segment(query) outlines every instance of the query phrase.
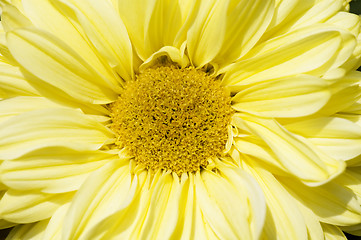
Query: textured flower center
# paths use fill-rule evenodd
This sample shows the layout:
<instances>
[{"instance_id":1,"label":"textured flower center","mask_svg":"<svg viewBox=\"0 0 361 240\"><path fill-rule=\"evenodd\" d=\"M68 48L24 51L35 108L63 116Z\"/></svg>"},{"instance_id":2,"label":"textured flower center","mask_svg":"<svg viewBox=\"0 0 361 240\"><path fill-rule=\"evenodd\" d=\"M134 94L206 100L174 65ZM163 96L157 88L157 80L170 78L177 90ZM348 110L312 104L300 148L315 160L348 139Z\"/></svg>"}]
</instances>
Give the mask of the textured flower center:
<instances>
[{"instance_id":1,"label":"textured flower center","mask_svg":"<svg viewBox=\"0 0 361 240\"><path fill-rule=\"evenodd\" d=\"M222 154L228 137L227 127L231 116L230 97L220 85L220 81L207 75L205 72L191 68L180 69L174 66L162 66L155 68L150 68L137 76L136 80L127 83L118 100L111 104L110 108L112 121L111 128L117 135L119 147L126 147L135 159L136 163L155 171L159 169L172 171L179 175L184 172L195 172L207 166L210 158Z\"/></svg>"}]
</instances>

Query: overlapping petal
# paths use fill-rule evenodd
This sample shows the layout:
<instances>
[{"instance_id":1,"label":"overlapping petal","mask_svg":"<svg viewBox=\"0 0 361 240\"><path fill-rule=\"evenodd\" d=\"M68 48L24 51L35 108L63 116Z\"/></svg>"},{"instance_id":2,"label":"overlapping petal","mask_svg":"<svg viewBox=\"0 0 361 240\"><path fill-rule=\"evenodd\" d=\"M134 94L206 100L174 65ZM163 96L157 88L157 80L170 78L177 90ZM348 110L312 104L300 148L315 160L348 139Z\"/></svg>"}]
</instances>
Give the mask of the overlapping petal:
<instances>
[{"instance_id":1,"label":"overlapping petal","mask_svg":"<svg viewBox=\"0 0 361 240\"><path fill-rule=\"evenodd\" d=\"M295 201L287 192L284 188L271 173L256 166L249 165L244 162L243 167L247 172L253 176L260 186L264 194L266 200L267 208L266 218L265 223L263 236L267 239L307 239L307 230L305 221Z\"/></svg>"},{"instance_id":2,"label":"overlapping petal","mask_svg":"<svg viewBox=\"0 0 361 240\"><path fill-rule=\"evenodd\" d=\"M69 149L57 147L41 149L29 153L17 159L3 162L0 174L1 181L11 189L24 190L41 190L42 192L53 193L60 193L78 190L88 176L94 171L111 161L118 159L118 155L104 153L96 151L81 152Z\"/></svg>"},{"instance_id":3,"label":"overlapping petal","mask_svg":"<svg viewBox=\"0 0 361 240\"><path fill-rule=\"evenodd\" d=\"M279 78L299 74L308 73L315 76L320 76L330 70L338 67L344 63L351 55L356 45L356 41L355 36L346 31L339 29L321 25L317 25L300 29L266 41L252 49L242 60L224 70L226 73L222 83L227 86L232 85L240 86Z\"/></svg>"},{"instance_id":4,"label":"overlapping petal","mask_svg":"<svg viewBox=\"0 0 361 240\"><path fill-rule=\"evenodd\" d=\"M314 212L319 219L323 222L334 225L347 226L361 223L361 207L355 194L348 188L333 181L318 187L309 187L296 180L294 180L287 178L279 178L283 185L287 186L293 196Z\"/></svg>"},{"instance_id":5,"label":"overlapping petal","mask_svg":"<svg viewBox=\"0 0 361 240\"><path fill-rule=\"evenodd\" d=\"M109 83L107 79L105 79L82 58L67 45L56 37L45 32L35 29L19 29L9 32L7 35L8 46L12 55L26 70L38 77L42 80L65 92L76 100L81 102L101 104L102 103L108 103L116 99L116 94Z\"/></svg>"},{"instance_id":6,"label":"overlapping petal","mask_svg":"<svg viewBox=\"0 0 361 240\"><path fill-rule=\"evenodd\" d=\"M0 99L11 98L11 97L20 96L37 96L38 92L26 81L24 77L21 73L18 68L7 63L2 61L0 61Z\"/></svg>"},{"instance_id":7,"label":"overlapping petal","mask_svg":"<svg viewBox=\"0 0 361 240\"><path fill-rule=\"evenodd\" d=\"M68 147L75 150L82 151L97 150L114 135L105 127L102 124L83 114L77 110L57 108L32 111L24 113L0 123L0 134L2 137L0 140L0 160L13 159L37 149L54 146L64 147Z\"/></svg>"},{"instance_id":8,"label":"overlapping petal","mask_svg":"<svg viewBox=\"0 0 361 240\"><path fill-rule=\"evenodd\" d=\"M147 1L145 0L133 0L135 1L119 0L119 12L129 33L133 45L141 59L145 60L164 46L171 46L179 48L185 39L185 31L181 32L181 29L187 18L183 19L181 4L186 4L178 1L156 0Z\"/></svg>"},{"instance_id":9,"label":"overlapping petal","mask_svg":"<svg viewBox=\"0 0 361 240\"><path fill-rule=\"evenodd\" d=\"M266 30L272 19L274 5L273 1L252 1L243 0L239 1L231 0L223 0L221 1L202 1L197 17L194 23L188 32L187 41L188 52L192 62L196 66L201 67L210 62L221 65L229 64L247 53L257 42Z\"/></svg>"},{"instance_id":10,"label":"overlapping petal","mask_svg":"<svg viewBox=\"0 0 361 240\"><path fill-rule=\"evenodd\" d=\"M299 134L310 139L310 141L321 149L326 153L336 159L343 160L349 160L361 154L361 127L349 120L337 117L322 117L320 118L315 118L288 124L285 127L292 132Z\"/></svg>"},{"instance_id":11,"label":"overlapping petal","mask_svg":"<svg viewBox=\"0 0 361 240\"><path fill-rule=\"evenodd\" d=\"M261 116L282 118L285 117L300 117L310 115L322 108L328 101L331 94L326 81L320 78L306 75L299 75L301 76L290 77L258 84L255 85L240 91L232 98L232 107L238 111L243 112L247 112Z\"/></svg>"},{"instance_id":12,"label":"overlapping petal","mask_svg":"<svg viewBox=\"0 0 361 240\"><path fill-rule=\"evenodd\" d=\"M42 238L45 230L47 226L48 220L45 220L30 224L23 225L19 225L13 228L9 234L6 239L19 239L34 240L38 240Z\"/></svg>"},{"instance_id":13,"label":"overlapping petal","mask_svg":"<svg viewBox=\"0 0 361 240\"><path fill-rule=\"evenodd\" d=\"M73 192L58 194L53 194L43 193L39 191L26 191L8 190L5 194L0 201L0 214L1 218L11 222L20 223L30 223L46 219L51 217L58 207L66 203L71 201L74 194Z\"/></svg>"},{"instance_id":14,"label":"overlapping petal","mask_svg":"<svg viewBox=\"0 0 361 240\"><path fill-rule=\"evenodd\" d=\"M256 182L248 175L243 172L239 169L233 169L225 166L220 166L220 174L208 171L205 171L195 176L196 196L200 206L204 219L219 239L257 239L261 236L265 215L265 203L262 192Z\"/></svg>"},{"instance_id":15,"label":"overlapping petal","mask_svg":"<svg viewBox=\"0 0 361 240\"><path fill-rule=\"evenodd\" d=\"M312 185L319 185L330 180L339 174L345 169L345 162L323 156L321 152L319 152L310 144L306 141L288 131L278 123L271 119L264 119L252 117L245 115L237 115L239 124L237 125L241 127L242 122L248 127L250 131L263 140L272 150L277 157L277 159L281 165L287 169L289 173L302 180L305 184Z\"/></svg>"},{"instance_id":16,"label":"overlapping petal","mask_svg":"<svg viewBox=\"0 0 361 240\"><path fill-rule=\"evenodd\" d=\"M119 161L113 161L93 173L83 185L74 198L66 216L67 220L64 224L63 237L66 239L88 239L83 235L91 228L105 218L118 210L126 207L133 199L137 189L138 184L138 180L136 176L133 178L127 165L127 161L117 160Z\"/></svg>"},{"instance_id":17,"label":"overlapping petal","mask_svg":"<svg viewBox=\"0 0 361 240\"><path fill-rule=\"evenodd\" d=\"M100 55L107 60L109 66L114 69L124 80L129 80L134 78L133 63L133 56L131 43L126 29L119 15L113 5L107 1L86 1L82 0L78 1L66 0L59 0L57 1L53 1L56 6L61 9L62 13L68 17L74 25L79 24L84 32L85 35L89 40ZM34 8L35 3L29 3L29 6ZM42 12L44 9L40 6L38 6ZM74 19L74 15L76 15L76 19Z\"/></svg>"}]
</instances>

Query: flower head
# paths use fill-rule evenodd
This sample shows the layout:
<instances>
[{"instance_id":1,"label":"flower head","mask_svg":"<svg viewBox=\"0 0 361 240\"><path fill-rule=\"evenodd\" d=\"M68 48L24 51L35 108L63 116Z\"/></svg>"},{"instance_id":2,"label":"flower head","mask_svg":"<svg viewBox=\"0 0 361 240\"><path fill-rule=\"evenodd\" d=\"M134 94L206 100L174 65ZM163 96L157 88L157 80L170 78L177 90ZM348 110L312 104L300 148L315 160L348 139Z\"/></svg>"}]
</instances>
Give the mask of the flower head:
<instances>
[{"instance_id":1,"label":"flower head","mask_svg":"<svg viewBox=\"0 0 361 240\"><path fill-rule=\"evenodd\" d=\"M355 70L361 65L360 17L348 12L348 0L179 0L1 0L2 11L0 44L0 183L2 196L0 202L0 228L13 227L8 239L319 239L344 237L342 230L359 236L361 227L361 105L360 73Z\"/></svg>"}]
</instances>

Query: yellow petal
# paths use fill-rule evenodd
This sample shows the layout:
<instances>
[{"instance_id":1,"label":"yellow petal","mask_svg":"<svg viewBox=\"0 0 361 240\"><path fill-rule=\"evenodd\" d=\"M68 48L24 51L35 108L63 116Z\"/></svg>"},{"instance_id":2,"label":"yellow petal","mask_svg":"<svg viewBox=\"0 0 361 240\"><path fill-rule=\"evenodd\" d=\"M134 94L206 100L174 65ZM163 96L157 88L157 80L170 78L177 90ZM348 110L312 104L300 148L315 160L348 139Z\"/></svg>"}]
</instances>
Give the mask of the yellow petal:
<instances>
[{"instance_id":1,"label":"yellow petal","mask_svg":"<svg viewBox=\"0 0 361 240\"><path fill-rule=\"evenodd\" d=\"M338 112L346 112L351 110L352 105L357 104L357 101L360 97L361 92L361 88L359 84L361 77L361 73L357 71L351 71L345 76L335 80L330 86L329 88L331 92L331 97L328 103L320 110L318 114L322 116L334 114Z\"/></svg>"},{"instance_id":2,"label":"yellow petal","mask_svg":"<svg viewBox=\"0 0 361 240\"><path fill-rule=\"evenodd\" d=\"M19 225L13 228L7 237L6 240L21 240L19 239L28 240L37 240L42 239L43 235L48 223L48 220L44 220L36 223L21 225Z\"/></svg>"},{"instance_id":3,"label":"yellow petal","mask_svg":"<svg viewBox=\"0 0 361 240\"><path fill-rule=\"evenodd\" d=\"M37 91L27 82L17 67L12 66L4 62L0 62L0 99L3 98L9 98L19 96L35 96L39 95Z\"/></svg>"},{"instance_id":4,"label":"yellow petal","mask_svg":"<svg viewBox=\"0 0 361 240\"><path fill-rule=\"evenodd\" d=\"M264 119L252 117L248 117L245 115L240 116L255 135L264 140L277 156L279 161L288 171L291 174L302 180L305 184L312 185L318 185L328 181L342 172L345 167L345 163L342 161L338 161L331 158L322 156L309 144L304 140L288 131L277 122L273 120Z\"/></svg>"},{"instance_id":5,"label":"yellow petal","mask_svg":"<svg viewBox=\"0 0 361 240\"><path fill-rule=\"evenodd\" d=\"M29 19L20 12L16 7L12 5L6 4L2 9L1 23L5 31L10 31L17 28L33 26Z\"/></svg>"},{"instance_id":6,"label":"yellow petal","mask_svg":"<svg viewBox=\"0 0 361 240\"><path fill-rule=\"evenodd\" d=\"M205 220L219 239L258 239L261 233L264 221L265 213L265 204L262 193L257 185L252 178L240 170L228 169L225 167L220 167L220 175L206 170L200 174L198 172L195 179L196 193L196 197Z\"/></svg>"},{"instance_id":7,"label":"yellow petal","mask_svg":"<svg viewBox=\"0 0 361 240\"><path fill-rule=\"evenodd\" d=\"M263 192L266 200L267 210L263 236L267 239L307 239L307 231L305 221L295 201L287 192L272 174L260 168L248 165L244 162L243 166L245 171L252 175L256 181L257 181Z\"/></svg>"},{"instance_id":8,"label":"yellow petal","mask_svg":"<svg viewBox=\"0 0 361 240\"><path fill-rule=\"evenodd\" d=\"M183 68L187 67L189 65L189 61L188 57L183 53L185 52L174 47L168 46L164 46L166 47L163 47L158 51L154 53L146 60L144 62L139 68L140 72L156 64L160 57L165 56L170 58L172 62L176 63Z\"/></svg>"},{"instance_id":9,"label":"yellow petal","mask_svg":"<svg viewBox=\"0 0 361 240\"><path fill-rule=\"evenodd\" d=\"M280 35L292 29L296 29L308 26L315 24L324 22L334 15L338 13L340 10L344 10L344 0L318 0L314 1L294 0L277 0L276 8L275 19L265 37L268 38L271 36Z\"/></svg>"},{"instance_id":10,"label":"yellow petal","mask_svg":"<svg viewBox=\"0 0 361 240\"><path fill-rule=\"evenodd\" d=\"M127 206L133 199L138 187L138 180L137 176L132 177L129 171L128 161L120 160L116 161L112 161L91 174L86 181L78 191L72 202L66 217L67 220L64 224L63 237L66 239L84 239L84 232L86 232L105 218L117 211Z\"/></svg>"},{"instance_id":11,"label":"yellow petal","mask_svg":"<svg viewBox=\"0 0 361 240\"><path fill-rule=\"evenodd\" d=\"M59 207L54 213L49 221L43 234L43 240L60 240L62 236L62 229L64 222L66 213L67 213L70 203L68 203Z\"/></svg>"},{"instance_id":12,"label":"yellow petal","mask_svg":"<svg viewBox=\"0 0 361 240\"><path fill-rule=\"evenodd\" d=\"M312 212L312 210L306 207L300 203L298 201L298 207L302 214L305 220L305 223L307 227L308 237L309 240L318 240L323 239L324 233L323 235L323 230L320 222L316 215Z\"/></svg>"},{"instance_id":13,"label":"yellow petal","mask_svg":"<svg viewBox=\"0 0 361 240\"><path fill-rule=\"evenodd\" d=\"M320 221L335 225L346 226L361 223L361 207L355 194L351 190L344 186L338 184L333 181L318 187L309 187L298 181L287 178L279 177L279 179L290 191L292 195L315 213L318 217Z\"/></svg>"},{"instance_id":14,"label":"yellow petal","mask_svg":"<svg viewBox=\"0 0 361 240\"><path fill-rule=\"evenodd\" d=\"M340 229L339 227L332 225L323 223L322 225L323 231L324 229L325 240L347 240L346 236L344 234Z\"/></svg>"},{"instance_id":15,"label":"yellow petal","mask_svg":"<svg viewBox=\"0 0 361 240\"><path fill-rule=\"evenodd\" d=\"M9 49L14 57L24 68L44 81L65 92L73 97L77 100L82 102L102 104L110 102L116 98L116 93L110 89L105 80L94 70L74 51L61 41L48 33L33 29L20 29L8 33L7 37Z\"/></svg>"},{"instance_id":16,"label":"yellow petal","mask_svg":"<svg viewBox=\"0 0 361 240\"><path fill-rule=\"evenodd\" d=\"M350 56L355 48L356 42L355 36L348 32L337 28L333 28L321 25L316 25L310 27L297 30L264 42L253 49L243 58L244 60L238 62L224 70L226 73L222 83L225 85L238 85L240 86L293 75L305 73L311 73L315 76L320 76L330 70L338 67L344 63Z\"/></svg>"},{"instance_id":17,"label":"yellow petal","mask_svg":"<svg viewBox=\"0 0 361 240\"><path fill-rule=\"evenodd\" d=\"M82 28L86 36L103 58L107 60L110 66L115 69L118 74L125 80L129 80L133 78L133 56L131 43L126 29L119 15L112 5L107 1L92 1L94 0L87 1L83 0L71 1L67 1L59 0L59 3L55 3L65 14L69 15L70 20L74 13L77 17L77 22ZM71 13L69 9L74 10ZM43 8L40 9L43 13Z\"/></svg>"},{"instance_id":18,"label":"yellow petal","mask_svg":"<svg viewBox=\"0 0 361 240\"><path fill-rule=\"evenodd\" d=\"M31 111L36 110L49 108L60 107L60 105L50 101L47 99L43 97L31 96L21 96L19 97L15 97L7 99L0 101L0 122L3 121L7 120L12 117L18 115L22 113Z\"/></svg>"},{"instance_id":19,"label":"yellow petal","mask_svg":"<svg viewBox=\"0 0 361 240\"><path fill-rule=\"evenodd\" d=\"M18 157L31 151L45 147L57 146L62 147L68 147L75 150L82 151L97 150L114 135L101 124L88 117L76 110L61 108L56 109L48 109L32 111L18 115L4 122L0 123L0 134L2 137L0 140L0 159L13 159Z\"/></svg>"},{"instance_id":20,"label":"yellow petal","mask_svg":"<svg viewBox=\"0 0 361 240\"><path fill-rule=\"evenodd\" d=\"M327 87L328 85L324 79L304 75L272 81L255 85L240 91L232 99L232 107L238 111L248 112L257 115L271 117L299 117L313 114L326 104L330 97L330 92Z\"/></svg>"},{"instance_id":21,"label":"yellow petal","mask_svg":"<svg viewBox=\"0 0 361 240\"><path fill-rule=\"evenodd\" d=\"M35 26L54 35L69 46L74 51L82 57L90 66L101 74L115 87L117 87L119 79L112 73L110 67L102 63L102 59L95 53L93 48L83 35L83 30L75 23L70 21L74 16L66 16L65 13L59 11L59 9L55 7L55 1L47 0L24 0L22 2L26 16L30 19Z\"/></svg>"},{"instance_id":22,"label":"yellow petal","mask_svg":"<svg viewBox=\"0 0 361 240\"><path fill-rule=\"evenodd\" d=\"M194 24L190 29L188 33L187 40L188 52L193 64L200 67L210 62L222 65L228 64L246 54L257 42L265 31L273 16L273 11L274 5L273 1L264 2L259 0L252 1L243 0L239 1L231 0L224 0L220 1L204 1L199 12Z\"/></svg>"},{"instance_id":23,"label":"yellow petal","mask_svg":"<svg viewBox=\"0 0 361 240\"><path fill-rule=\"evenodd\" d=\"M37 189L47 193L59 193L78 190L90 173L96 170L114 159L118 159L117 155L103 153L99 151L85 152L81 152L57 147L59 148L52 148L40 149L27 154L17 159L10 161L4 161L1 167L1 172L0 174L2 182L12 189L23 190L32 190Z\"/></svg>"},{"instance_id":24,"label":"yellow petal","mask_svg":"<svg viewBox=\"0 0 361 240\"><path fill-rule=\"evenodd\" d=\"M73 192L61 194L49 194L43 193L36 191L27 192L12 190L8 190L0 201L0 216L4 219L8 221L19 223L29 223L38 221L46 219L51 217L58 207L70 201L74 195Z\"/></svg>"},{"instance_id":25,"label":"yellow petal","mask_svg":"<svg viewBox=\"0 0 361 240\"><path fill-rule=\"evenodd\" d=\"M128 31L134 47L142 60L145 60L164 46L173 46L179 48L184 40L178 39L176 43L177 35L183 24L181 9L178 1L156 0L136 0L132 1L124 0L119 0L119 11L123 21Z\"/></svg>"},{"instance_id":26,"label":"yellow petal","mask_svg":"<svg viewBox=\"0 0 361 240\"><path fill-rule=\"evenodd\" d=\"M330 156L336 159L343 160L348 160L361 154L361 127L347 119L335 117L321 117L288 124L285 127L292 132L299 134L310 139L310 141Z\"/></svg>"}]
</instances>

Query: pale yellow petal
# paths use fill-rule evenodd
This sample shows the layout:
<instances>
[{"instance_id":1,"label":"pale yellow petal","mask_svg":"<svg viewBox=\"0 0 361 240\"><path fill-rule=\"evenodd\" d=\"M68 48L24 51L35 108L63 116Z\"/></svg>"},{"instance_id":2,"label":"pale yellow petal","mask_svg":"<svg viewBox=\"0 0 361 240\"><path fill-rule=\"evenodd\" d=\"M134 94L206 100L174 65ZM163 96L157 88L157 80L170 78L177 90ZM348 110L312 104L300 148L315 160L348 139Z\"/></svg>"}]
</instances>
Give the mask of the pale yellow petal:
<instances>
[{"instance_id":1,"label":"pale yellow petal","mask_svg":"<svg viewBox=\"0 0 361 240\"><path fill-rule=\"evenodd\" d=\"M323 117L321 118L316 118L293 123L285 125L288 130L308 138L311 142L333 158L341 160L349 160L361 154L361 127L351 121L343 118L333 117Z\"/></svg>"},{"instance_id":2,"label":"pale yellow petal","mask_svg":"<svg viewBox=\"0 0 361 240\"><path fill-rule=\"evenodd\" d=\"M66 214L68 210L70 203L68 203L59 207L54 213L49 221L43 234L42 240L61 240L62 238L62 229L65 219Z\"/></svg>"},{"instance_id":3,"label":"pale yellow petal","mask_svg":"<svg viewBox=\"0 0 361 240\"><path fill-rule=\"evenodd\" d=\"M48 223L48 220L44 220L36 223L21 225L14 227L6 238L6 240L38 240L42 238L43 236Z\"/></svg>"},{"instance_id":4,"label":"pale yellow petal","mask_svg":"<svg viewBox=\"0 0 361 240\"><path fill-rule=\"evenodd\" d=\"M323 223L322 226L324 233L324 239L327 240L347 240L346 236L344 234L340 229L339 227L332 225Z\"/></svg>"},{"instance_id":5,"label":"pale yellow petal","mask_svg":"<svg viewBox=\"0 0 361 240\"><path fill-rule=\"evenodd\" d=\"M361 223L361 207L355 194L348 188L333 181L318 187L309 187L296 180L288 178L279 177L279 179L290 191L293 196L314 212L320 221L335 225L346 226Z\"/></svg>"},{"instance_id":6,"label":"pale yellow petal","mask_svg":"<svg viewBox=\"0 0 361 240\"><path fill-rule=\"evenodd\" d=\"M305 223L307 227L308 237L309 240L318 240L323 239L324 233L323 235L323 230L320 222L316 215L312 212L312 210L299 203L298 206L298 207L302 214L305 220Z\"/></svg>"},{"instance_id":7,"label":"pale yellow petal","mask_svg":"<svg viewBox=\"0 0 361 240\"><path fill-rule=\"evenodd\" d=\"M267 171L260 168L248 165L244 162L243 166L245 171L252 175L258 183L262 190L266 199L267 209L264 231L263 235L265 239L307 239L307 234L306 223L295 201L288 193L272 174Z\"/></svg>"},{"instance_id":8,"label":"pale yellow petal","mask_svg":"<svg viewBox=\"0 0 361 240\"><path fill-rule=\"evenodd\" d=\"M78 191L72 202L66 217L66 221L64 224L63 238L67 239L88 239L83 235L90 229L107 217L119 210L128 206L136 194L138 186L138 180L137 176L131 176L127 160L119 160L117 161L113 161L105 165L101 168L94 172L88 178Z\"/></svg>"},{"instance_id":9,"label":"pale yellow petal","mask_svg":"<svg viewBox=\"0 0 361 240\"><path fill-rule=\"evenodd\" d=\"M351 71L345 76L338 79L334 79L333 82L329 87L331 93L331 97L329 102L317 113L322 116L334 114L338 112L345 112L352 111L352 107L357 104L357 100L360 98L361 92L361 88L359 84L361 77L361 72L355 71Z\"/></svg>"},{"instance_id":10,"label":"pale yellow petal","mask_svg":"<svg viewBox=\"0 0 361 240\"><path fill-rule=\"evenodd\" d=\"M82 151L97 150L114 135L101 124L89 117L76 110L61 108L54 108L32 111L21 114L1 123L0 124L0 134L2 137L0 140L0 159L13 159L34 150L45 147L57 146L62 147L68 147L75 150Z\"/></svg>"},{"instance_id":11,"label":"pale yellow petal","mask_svg":"<svg viewBox=\"0 0 361 240\"><path fill-rule=\"evenodd\" d=\"M17 28L27 27L32 26L32 24L30 20L19 11L16 7L12 5L6 4L3 8L2 6L1 22L3 27L6 32Z\"/></svg>"},{"instance_id":12,"label":"pale yellow petal","mask_svg":"<svg viewBox=\"0 0 361 240\"><path fill-rule=\"evenodd\" d=\"M287 168L284 167L270 147L263 141L259 138L253 137L238 137L234 138L234 145L239 153L246 154L255 158L262 165L269 171L273 173L279 173L279 174L283 173L283 174L287 173Z\"/></svg>"},{"instance_id":13,"label":"pale yellow petal","mask_svg":"<svg viewBox=\"0 0 361 240\"><path fill-rule=\"evenodd\" d=\"M140 65L139 70L142 71L156 64L160 57L165 57L169 58L172 62L176 63L183 68L187 67L189 65L189 61L188 57L183 53L185 52L174 47L168 46L164 46L166 47L163 47L158 51L154 53L146 60Z\"/></svg>"},{"instance_id":14,"label":"pale yellow petal","mask_svg":"<svg viewBox=\"0 0 361 240\"><path fill-rule=\"evenodd\" d=\"M46 219L51 217L58 207L72 200L74 194L73 192L60 194L52 194L42 193L38 191L28 191L28 192L12 190L8 190L5 194L0 201L0 216L5 220L17 223L30 223Z\"/></svg>"},{"instance_id":15,"label":"pale yellow petal","mask_svg":"<svg viewBox=\"0 0 361 240\"><path fill-rule=\"evenodd\" d=\"M85 152L81 152L69 149L56 147L58 148L50 148L40 149L29 153L17 159L2 162L0 174L1 181L9 187L13 189L22 190L40 190L47 193L60 193L78 190L85 180L91 173L109 162L120 158L116 155L103 153L99 151Z\"/></svg>"},{"instance_id":16,"label":"pale yellow petal","mask_svg":"<svg viewBox=\"0 0 361 240\"><path fill-rule=\"evenodd\" d=\"M292 29L296 29L327 21L331 17L338 13L339 11L344 9L344 0L288 0L276 0L277 4L276 5L275 19L267 33L265 37L270 38L271 36L275 36L280 35Z\"/></svg>"},{"instance_id":17,"label":"pale yellow petal","mask_svg":"<svg viewBox=\"0 0 361 240\"><path fill-rule=\"evenodd\" d=\"M173 46L179 48L183 42L182 37L178 36L178 33L183 25L183 20L180 5L178 1L156 0L146 1L148 0L136 0L132 1L124 0L119 0L119 11L122 19L129 33L133 45L141 59L145 60L164 46Z\"/></svg>"},{"instance_id":18,"label":"pale yellow petal","mask_svg":"<svg viewBox=\"0 0 361 240\"><path fill-rule=\"evenodd\" d=\"M288 76L292 76L297 74L308 73L315 76L320 76L330 70L338 67L344 63L350 56L355 48L356 42L355 36L348 32L337 28L333 28L321 25L316 25L311 27L300 29L270 40L264 42L253 49L240 61L224 70L226 73L222 83L225 85L235 85L240 86Z\"/></svg>"},{"instance_id":19,"label":"pale yellow petal","mask_svg":"<svg viewBox=\"0 0 361 240\"><path fill-rule=\"evenodd\" d=\"M326 158L322 156L309 144L304 140L288 131L277 122L275 120L250 117L246 115L239 115L239 116L255 135L264 140L277 156L280 162L288 171L291 174L302 180L305 184L312 185L319 185L328 181L339 174L345 167L345 163L342 161L335 160L331 158Z\"/></svg>"},{"instance_id":20,"label":"pale yellow petal","mask_svg":"<svg viewBox=\"0 0 361 240\"><path fill-rule=\"evenodd\" d=\"M9 98L19 96L35 96L39 95L37 91L25 80L25 78L17 67L11 66L11 65L4 62L0 61L0 99L3 98Z\"/></svg>"},{"instance_id":21,"label":"pale yellow petal","mask_svg":"<svg viewBox=\"0 0 361 240\"><path fill-rule=\"evenodd\" d=\"M117 98L115 93L104 79L75 52L67 45L52 35L35 29L20 29L8 33L7 37L9 49L16 60L27 70L44 81L65 92L70 95L75 99L82 102L91 103L108 103Z\"/></svg>"},{"instance_id":22,"label":"pale yellow petal","mask_svg":"<svg viewBox=\"0 0 361 240\"><path fill-rule=\"evenodd\" d=\"M232 107L238 111L243 112L248 112L257 115L269 117L298 117L310 115L316 112L326 104L330 97L330 92L328 89L328 85L325 80L316 77L304 75L271 81L255 85L240 91L232 98Z\"/></svg>"},{"instance_id":23,"label":"pale yellow petal","mask_svg":"<svg viewBox=\"0 0 361 240\"><path fill-rule=\"evenodd\" d=\"M66 17L66 13L60 12L55 5L56 1L48 0L24 0L22 2L26 15L35 26L54 35L65 43L74 51L78 54L94 69L102 75L116 88L118 85L119 77L112 73L111 68L102 62L99 55L94 50L94 49L84 36L84 32L82 28L69 20L73 18L72 14Z\"/></svg>"},{"instance_id":24,"label":"pale yellow petal","mask_svg":"<svg viewBox=\"0 0 361 240\"><path fill-rule=\"evenodd\" d=\"M43 97L33 96L18 96L20 97L15 97L7 99L0 101L0 122L7 120L12 117L20 114L23 113L35 110L50 108L59 107L61 106Z\"/></svg>"},{"instance_id":25,"label":"pale yellow petal","mask_svg":"<svg viewBox=\"0 0 361 240\"><path fill-rule=\"evenodd\" d=\"M203 171L201 174L197 173L195 180L197 202L199 200L199 205L207 225L209 225L218 238L223 239L258 239L261 233L264 221L265 213L265 204L262 193L257 184L252 178L240 170L230 169L226 167L220 167L220 174L209 171Z\"/></svg>"},{"instance_id":26,"label":"pale yellow petal","mask_svg":"<svg viewBox=\"0 0 361 240\"><path fill-rule=\"evenodd\" d=\"M273 11L274 5L273 1L262 1L258 0L254 1L243 0L239 1L233 0L224 0L220 1L203 1L203 5L200 6L200 10L194 24L189 30L187 40L188 51L192 62L195 66L201 67L210 62L220 65L228 64L246 54L257 42L265 31L273 16Z\"/></svg>"},{"instance_id":27,"label":"pale yellow petal","mask_svg":"<svg viewBox=\"0 0 361 240\"><path fill-rule=\"evenodd\" d=\"M55 3L62 11L70 16L74 13L77 17L77 22L82 28L86 36L93 45L97 51L108 63L124 80L128 80L132 79L134 74L132 65L133 61L133 56L131 43L126 29L119 15L109 1L103 1L89 0L91 1L79 0L75 1L71 0L57 0L64 4ZM75 12L69 12L71 8Z\"/></svg>"}]
</instances>

